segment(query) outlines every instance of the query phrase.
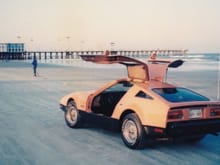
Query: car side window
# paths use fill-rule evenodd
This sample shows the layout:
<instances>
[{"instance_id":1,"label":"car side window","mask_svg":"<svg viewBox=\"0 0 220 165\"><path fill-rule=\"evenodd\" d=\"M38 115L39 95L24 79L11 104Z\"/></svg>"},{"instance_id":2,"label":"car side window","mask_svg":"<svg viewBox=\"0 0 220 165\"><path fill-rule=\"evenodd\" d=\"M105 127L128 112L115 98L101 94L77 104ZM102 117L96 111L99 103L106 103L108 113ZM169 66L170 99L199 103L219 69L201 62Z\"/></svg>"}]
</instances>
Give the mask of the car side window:
<instances>
[{"instance_id":1,"label":"car side window","mask_svg":"<svg viewBox=\"0 0 220 165\"><path fill-rule=\"evenodd\" d=\"M129 82L125 81L121 82L120 82L112 86L104 91L105 92L125 92L130 88L134 85L133 84Z\"/></svg>"},{"instance_id":2,"label":"car side window","mask_svg":"<svg viewBox=\"0 0 220 165\"><path fill-rule=\"evenodd\" d=\"M137 97L148 99L153 100L153 98L149 95L142 91L140 91L136 94L136 98Z\"/></svg>"}]
</instances>

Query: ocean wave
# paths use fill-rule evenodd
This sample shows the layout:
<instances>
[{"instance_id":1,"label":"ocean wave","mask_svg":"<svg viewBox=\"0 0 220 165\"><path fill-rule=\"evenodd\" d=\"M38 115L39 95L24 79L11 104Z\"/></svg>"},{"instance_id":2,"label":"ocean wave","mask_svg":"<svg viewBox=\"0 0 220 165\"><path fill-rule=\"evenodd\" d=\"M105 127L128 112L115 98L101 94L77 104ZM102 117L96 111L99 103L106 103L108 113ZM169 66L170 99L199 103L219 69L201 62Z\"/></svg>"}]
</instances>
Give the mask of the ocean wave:
<instances>
[{"instance_id":1,"label":"ocean wave","mask_svg":"<svg viewBox=\"0 0 220 165\"><path fill-rule=\"evenodd\" d=\"M206 62L208 61L199 62L199 63L195 61L185 61L183 65L180 67L176 69L172 69L178 71L196 71L207 70L211 71L209 70L218 71L220 69L219 66L220 68L220 63L215 61Z\"/></svg>"},{"instance_id":2,"label":"ocean wave","mask_svg":"<svg viewBox=\"0 0 220 165\"><path fill-rule=\"evenodd\" d=\"M188 60L201 61L219 61L220 58L220 54L217 53L213 54L209 53L211 54L188 54L183 57Z\"/></svg>"}]
</instances>

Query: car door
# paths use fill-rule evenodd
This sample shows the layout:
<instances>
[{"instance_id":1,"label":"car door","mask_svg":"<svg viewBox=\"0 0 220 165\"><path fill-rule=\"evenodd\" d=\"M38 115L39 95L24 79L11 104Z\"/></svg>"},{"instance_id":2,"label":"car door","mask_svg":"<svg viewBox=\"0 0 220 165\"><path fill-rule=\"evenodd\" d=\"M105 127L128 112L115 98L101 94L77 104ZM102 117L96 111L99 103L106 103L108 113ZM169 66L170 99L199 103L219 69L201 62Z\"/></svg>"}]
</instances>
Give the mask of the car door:
<instances>
[{"instance_id":1,"label":"car door","mask_svg":"<svg viewBox=\"0 0 220 165\"><path fill-rule=\"evenodd\" d=\"M115 108L117 104L126 93L133 85L133 84L125 79L121 79L123 80L114 81L106 86L100 90L97 91L91 95L90 94L88 105L92 113L101 114L110 117L114 111Z\"/></svg>"}]
</instances>

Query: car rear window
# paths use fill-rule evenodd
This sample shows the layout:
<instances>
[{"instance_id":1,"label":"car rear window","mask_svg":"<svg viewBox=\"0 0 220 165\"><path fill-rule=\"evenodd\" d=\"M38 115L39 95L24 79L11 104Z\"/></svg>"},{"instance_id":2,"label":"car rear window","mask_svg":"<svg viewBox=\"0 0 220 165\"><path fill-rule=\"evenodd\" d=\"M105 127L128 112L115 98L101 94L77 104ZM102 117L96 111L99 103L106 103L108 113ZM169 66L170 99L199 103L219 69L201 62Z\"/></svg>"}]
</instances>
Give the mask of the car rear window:
<instances>
[{"instance_id":1,"label":"car rear window","mask_svg":"<svg viewBox=\"0 0 220 165\"><path fill-rule=\"evenodd\" d=\"M188 89L184 88L154 88L153 91L161 96L166 100L170 102L183 102L200 101L209 101L209 99L208 98L197 93Z\"/></svg>"}]
</instances>

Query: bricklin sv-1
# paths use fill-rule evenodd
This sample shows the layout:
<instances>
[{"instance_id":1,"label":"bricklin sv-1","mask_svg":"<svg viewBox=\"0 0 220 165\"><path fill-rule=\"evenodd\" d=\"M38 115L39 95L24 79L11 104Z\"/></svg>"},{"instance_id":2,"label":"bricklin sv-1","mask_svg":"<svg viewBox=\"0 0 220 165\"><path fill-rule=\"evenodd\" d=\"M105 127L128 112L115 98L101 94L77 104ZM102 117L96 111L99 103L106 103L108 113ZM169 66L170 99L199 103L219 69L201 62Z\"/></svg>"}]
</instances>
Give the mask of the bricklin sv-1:
<instances>
[{"instance_id":1,"label":"bricklin sv-1","mask_svg":"<svg viewBox=\"0 0 220 165\"><path fill-rule=\"evenodd\" d=\"M98 89L93 91L71 93L63 97L60 101L61 107L65 113L65 120L68 126L72 128L79 128L83 126L83 123L90 122L94 122L120 131L122 139L125 145L132 149L140 149L145 147L158 139L176 139L185 137L187 141L195 142L201 140L208 134L216 135L220 130L220 102L215 101L211 101L206 97L189 89L168 83L165 80L168 68L176 68L183 64L183 60L166 60L158 59L153 55L146 63L136 59L124 56L104 54L106 55L82 55L81 58L85 61L101 64L121 64L127 67L128 77L111 81Z\"/></svg>"}]
</instances>

